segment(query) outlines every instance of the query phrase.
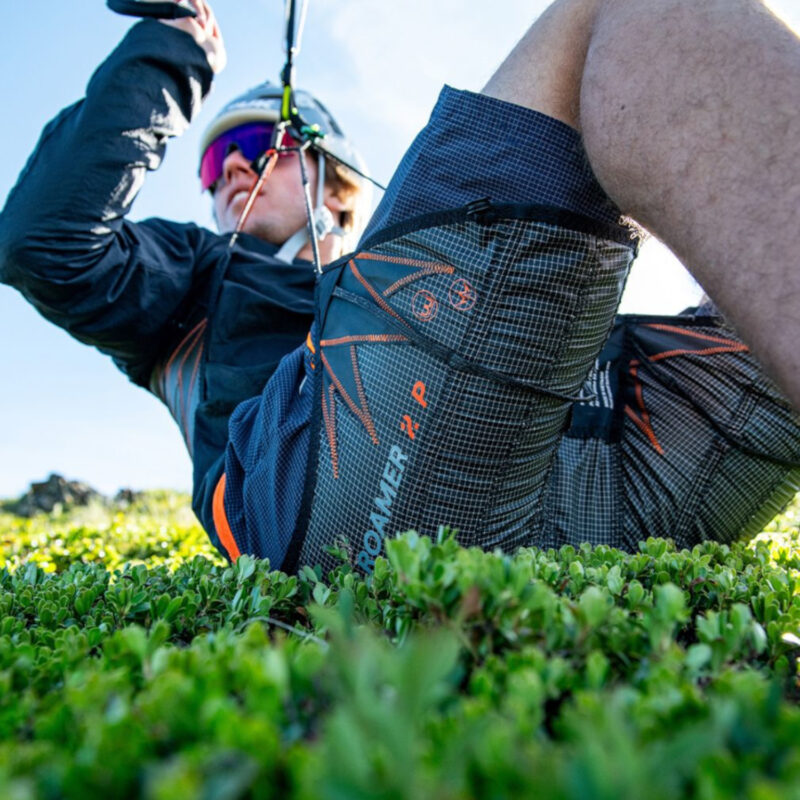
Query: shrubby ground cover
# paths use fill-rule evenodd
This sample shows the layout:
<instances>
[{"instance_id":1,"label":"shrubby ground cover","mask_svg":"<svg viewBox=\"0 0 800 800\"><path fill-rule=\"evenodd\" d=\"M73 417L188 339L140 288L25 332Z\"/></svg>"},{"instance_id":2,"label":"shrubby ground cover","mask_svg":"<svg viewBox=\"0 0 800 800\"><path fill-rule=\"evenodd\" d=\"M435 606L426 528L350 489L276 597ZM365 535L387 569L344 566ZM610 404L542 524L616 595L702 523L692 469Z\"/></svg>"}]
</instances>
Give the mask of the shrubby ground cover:
<instances>
[{"instance_id":1,"label":"shrubby ground cover","mask_svg":"<svg viewBox=\"0 0 800 800\"><path fill-rule=\"evenodd\" d=\"M126 509L96 507L25 520L0 512L0 781L1 798L331 798L465 799L470 798L800 798L800 719L797 656L800 652L800 545L796 504L755 541L728 547L708 543L680 553L667 541L649 539L632 555L604 547L520 552L513 557L459 548L445 529L434 541L410 533L389 544L368 583L343 566L326 577L307 569L292 578L246 556L230 567L217 556L186 508L186 498L151 492Z\"/></svg>"}]
</instances>

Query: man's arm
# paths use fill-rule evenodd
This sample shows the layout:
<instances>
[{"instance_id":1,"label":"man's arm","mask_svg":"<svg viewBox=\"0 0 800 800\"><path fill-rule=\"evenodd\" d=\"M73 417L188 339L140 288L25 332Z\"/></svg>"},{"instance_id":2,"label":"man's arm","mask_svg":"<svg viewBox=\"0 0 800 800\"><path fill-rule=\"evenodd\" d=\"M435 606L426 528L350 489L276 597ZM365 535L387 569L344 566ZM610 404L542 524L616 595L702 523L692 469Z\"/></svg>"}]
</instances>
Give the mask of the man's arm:
<instances>
[{"instance_id":1,"label":"man's arm","mask_svg":"<svg viewBox=\"0 0 800 800\"><path fill-rule=\"evenodd\" d=\"M212 236L195 226L175 225L161 221L134 225L124 220L147 172L160 166L167 140L186 129L211 85L212 72L207 51L190 35L153 21L137 24L93 76L84 99L63 111L48 125L0 216L0 280L17 288L46 317L80 339L113 356L136 381L145 382L147 365L152 361L165 322L184 299L193 282L199 258Z\"/></svg>"}]
</instances>

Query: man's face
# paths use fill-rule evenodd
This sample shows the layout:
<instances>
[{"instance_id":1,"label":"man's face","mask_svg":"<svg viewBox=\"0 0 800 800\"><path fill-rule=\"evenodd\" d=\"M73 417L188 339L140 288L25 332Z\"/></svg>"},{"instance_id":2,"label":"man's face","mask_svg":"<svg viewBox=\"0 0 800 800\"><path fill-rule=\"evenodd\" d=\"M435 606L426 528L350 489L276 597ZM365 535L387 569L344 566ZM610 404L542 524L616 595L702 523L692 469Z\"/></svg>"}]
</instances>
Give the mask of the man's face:
<instances>
[{"instance_id":1,"label":"man's face","mask_svg":"<svg viewBox=\"0 0 800 800\"><path fill-rule=\"evenodd\" d=\"M254 202L242 231L279 246L306 223L306 213L299 161L300 154L295 153L278 159L273 171L263 184ZM224 233L233 232L256 179L256 175L250 167L250 163L238 149L234 149L225 158L222 175L216 185L213 197L215 216L220 232ZM317 159L308 154L304 154L310 187L315 187L317 179Z\"/></svg>"}]
</instances>

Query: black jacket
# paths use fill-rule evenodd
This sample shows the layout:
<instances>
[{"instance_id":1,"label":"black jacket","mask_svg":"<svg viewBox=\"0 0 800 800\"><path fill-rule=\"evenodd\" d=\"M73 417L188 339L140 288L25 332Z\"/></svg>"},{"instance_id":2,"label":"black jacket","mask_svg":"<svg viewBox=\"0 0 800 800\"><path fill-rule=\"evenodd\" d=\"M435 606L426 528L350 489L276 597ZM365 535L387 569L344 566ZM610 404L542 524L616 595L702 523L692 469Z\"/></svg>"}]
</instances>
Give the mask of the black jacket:
<instances>
[{"instance_id":1,"label":"black jacket","mask_svg":"<svg viewBox=\"0 0 800 800\"><path fill-rule=\"evenodd\" d=\"M288 265L274 258L276 247L244 234L230 250L229 239L197 226L153 219L134 224L125 219L146 174L161 164L168 139L181 133L195 116L211 84L212 74L203 51L185 33L151 20L136 24L90 80L85 98L62 111L46 128L0 215L0 280L18 289L45 318L108 355L133 382L153 392L166 403L180 427L193 460L193 508L217 545L210 510L212 491L221 471L229 416L238 403L260 392L282 357L302 342L310 326L313 301L313 271L307 262Z\"/></svg>"}]
</instances>

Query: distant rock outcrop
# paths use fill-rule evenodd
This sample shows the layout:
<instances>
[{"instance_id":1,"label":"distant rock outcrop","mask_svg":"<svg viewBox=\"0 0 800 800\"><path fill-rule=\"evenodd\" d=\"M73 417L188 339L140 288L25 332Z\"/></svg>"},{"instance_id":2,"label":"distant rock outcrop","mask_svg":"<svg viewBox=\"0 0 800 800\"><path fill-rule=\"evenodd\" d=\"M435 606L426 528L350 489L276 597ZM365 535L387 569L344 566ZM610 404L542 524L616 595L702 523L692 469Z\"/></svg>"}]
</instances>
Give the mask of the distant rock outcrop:
<instances>
[{"instance_id":1,"label":"distant rock outcrop","mask_svg":"<svg viewBox=\"0 0 800 800\"><path fill-rule=\"evenodd\" d=\"M140 500L145 494L141 491L137 491L130 488L121 488L113 498L113 502L125 506L129 506Z\"/></svg>"},{"instance_id":2,"label":"distant rock outcrop","mask_svg":"<svg viewBox=\"0 0 800 800\"><path fill-rule=\"evenodd\" d=\"M87 484L82 482L66 480L63 476L53 473L44 482L32 483L29 489L13 506L13 512L20 516L29 517L38 512L52 512L59 504L63 509L87 505L93 499L103 499L102 495Z\"/></svg>"}]
</instances>

